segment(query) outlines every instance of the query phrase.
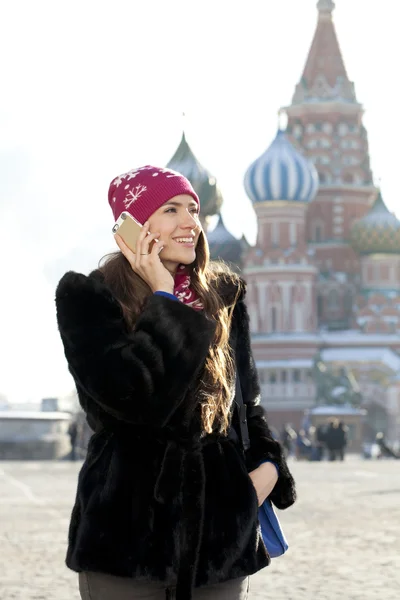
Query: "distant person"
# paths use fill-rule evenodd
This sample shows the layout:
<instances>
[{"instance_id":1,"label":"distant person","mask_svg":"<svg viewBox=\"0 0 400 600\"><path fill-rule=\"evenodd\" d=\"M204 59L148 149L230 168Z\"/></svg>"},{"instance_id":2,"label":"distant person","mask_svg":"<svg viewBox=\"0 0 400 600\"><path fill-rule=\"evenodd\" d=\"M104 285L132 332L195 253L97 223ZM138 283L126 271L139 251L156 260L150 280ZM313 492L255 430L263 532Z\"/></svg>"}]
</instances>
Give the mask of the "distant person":
<instances>
[{"instance_id":1,"label":"distant person","mask_svg":"<svg viewBox=\"0 0 400 600\"><path fill-rule=\"evenodd\" d=\"M305 430L301 429L297 435L296 444L296 456L298 460L310 460L312 452L312 445L310 440L306 434Z\"/></svg>"},{"instance_id":2,"label":"distant person","mask_svg":"<svg viewBox=\"0 0 400 600\"><path fill-rule=\"evenodd\" d=\"M343 442L343 433L340 427L340 423L338 419L335 419L330 421L329 425L326 431L325 439L325 443L328 453L329 461L334 461L341 458L344 451L342 446Z\"/></svg>"},{"instance_id":3,"label":"distant person","mask_svg":"<svg viewBox=\"0 0 400 600\"><path fill-rule=\"evenodd\" d=\"M301 425L301 429L305 431L305 433L309 438L310 434L310 430L312 427L310 409L305 409Z\"/></svg>"},{"instance_id":4,"label":"distant person","mask_svg":"<svg viewBox=\"0 0 400 600\"><path fill-rule=\"evenodd\" d=\"M87 455L80 472L76 500L70 524L67 565L78 573L82 600L130 600L172 598L179 600L247 600L250 575L269 565L270 558L259 531L258 509L267 497L281 510L295 502L295 487L280 444L273 439L260 400L260 388L250 343L249 318L244 301L245 283L227 267L210 262L208 243L199 219L199 199L187 178L169 169L146 166L116 177L109 187L109 201L116 222L124 211L131 234L138 238L116 237L120 251L109 257L101 267L88 276L70 271L61 279L56 292L58 324L70 370L75 379L81 404L95 433L90 440ZM250 446L245 455L240 441L240 418L231 397L236 381L242 392L249 435Z\"/></svg>"},{"instance_id":5,"label":"distant person","mask_svg":"<svg viewBox=\"0 0 400 600\"><path fill-rule=\"evenodd\" d=\"M286 458L290 456L294 453L294 443L297 437L297 433L290 424L285 424L282 429L280 437L280 441L285 451Z\"/></svg>"},{"instance_id":6,"label":"distant person","mask_svg":"<svg viewBox=\"0 0 400 600\"><path fill-rule=\"evenodd\" d=\"M69 425L68 432L70 439L71 450L70 453L70 460L72 461L76 461L77 459L77 454L78 432L78 423L76 418L74 418L70 423Z\"/></svg>"},{"instance_id":7,"label":"distant person","mask_svg":"<svg viewBox=\"0 0 400 600\"><path fill-rule=\"evenodd\" d=\"M345 452L348 442L348 428L343 421L340 421L338 427L339 431L338 436L338 449L339 459L344 462L345 456Z\"/></svg>"}]
</instances>

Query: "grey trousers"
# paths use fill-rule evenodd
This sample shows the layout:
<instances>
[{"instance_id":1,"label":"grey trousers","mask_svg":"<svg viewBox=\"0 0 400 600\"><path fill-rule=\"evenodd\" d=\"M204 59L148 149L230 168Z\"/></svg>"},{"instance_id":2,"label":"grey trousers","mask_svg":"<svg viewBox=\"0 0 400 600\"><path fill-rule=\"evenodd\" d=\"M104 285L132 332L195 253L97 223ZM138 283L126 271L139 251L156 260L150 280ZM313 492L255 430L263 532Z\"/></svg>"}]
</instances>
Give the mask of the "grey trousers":
<instances>
[{"instance_id":1,"label":"grey trousers","mask_svg":"<svg viewBox=\"0 0 400 600\"><path fill-rule=\"evenodd\" d=\"M171 600L175 598L175 592L174 588L170 588L166 589L161 583L143 582L99 573L87 572L79 573L79 587L82 600L166 600L166 598ZM193 591L193 600L248 600L249 596L249 577L231 580L224 583L198 588Z\"/></svg>"}]
</instances>

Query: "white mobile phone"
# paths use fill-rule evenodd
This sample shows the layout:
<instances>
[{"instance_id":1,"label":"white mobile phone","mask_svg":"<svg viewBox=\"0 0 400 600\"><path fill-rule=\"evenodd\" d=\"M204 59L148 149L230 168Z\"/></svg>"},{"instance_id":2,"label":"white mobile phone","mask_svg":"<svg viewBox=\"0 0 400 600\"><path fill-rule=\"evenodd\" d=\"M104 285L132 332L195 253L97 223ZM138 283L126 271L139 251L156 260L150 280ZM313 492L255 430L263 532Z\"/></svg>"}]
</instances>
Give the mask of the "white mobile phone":
<instances>
[{"instance_id":1,"label":"white mobile phone","mask_svg":"<svg viewBox=\"0 0 400 600\"><path fill-rule=\"evenodd\" d=\"M143 226L127 212L122 212L120 216L114 225L112 229L114 236L118 234L129 248L132 252L136 253L136 249L137 241ZM153 244L153 241L148 249L150 253Z\"/></svg>"}]
</instances>

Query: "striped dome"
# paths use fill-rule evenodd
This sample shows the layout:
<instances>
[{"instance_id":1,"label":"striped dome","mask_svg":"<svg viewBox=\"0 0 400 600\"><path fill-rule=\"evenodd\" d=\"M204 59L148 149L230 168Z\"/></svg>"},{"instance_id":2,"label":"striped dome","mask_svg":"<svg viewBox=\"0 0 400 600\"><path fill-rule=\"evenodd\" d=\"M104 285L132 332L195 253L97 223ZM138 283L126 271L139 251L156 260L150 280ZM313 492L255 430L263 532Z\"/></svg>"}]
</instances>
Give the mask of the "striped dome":
<instances>
[{"instance_id":1,"label":"striped dome","mask_svg":"<svg viewBox=\"0 0 400 600\"><path fill-rule=\"evenodd\" d=\"M245 190L253 203L278 200L301 202L311 202L315 196L318 188L318 175L314 165L300 154L287 139L283 131L279 130L276 137L270 146L249 168L246 173L244 182Z\"/></svg>"},{"instance_id":2,"label":"striped dome","mask_svg":"<svg viewBox=\"0 0 400 600\"><path fill-rule=\"evenodd\" d=\"M400 254L400 221L389 211L384 202L380 193L371 209L365 216L354 223L351 229L351 243L354 249L361 254Z\"/></svg>"}]
</instances>

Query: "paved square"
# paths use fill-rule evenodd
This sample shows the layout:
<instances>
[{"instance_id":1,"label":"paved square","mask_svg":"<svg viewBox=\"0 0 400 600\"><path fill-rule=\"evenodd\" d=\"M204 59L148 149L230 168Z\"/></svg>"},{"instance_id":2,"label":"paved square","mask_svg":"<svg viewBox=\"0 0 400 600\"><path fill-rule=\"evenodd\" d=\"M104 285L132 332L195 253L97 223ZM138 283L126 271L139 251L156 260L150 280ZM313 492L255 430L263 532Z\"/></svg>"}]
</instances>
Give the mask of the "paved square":
<instances>
[{"instance_id":1,"label":"paved square","mask_svg":"<svg viewBox=\"0 0 400 600\"><path fill-rule=\"evenodd\" d=\"M251 599L292 600L392 600L400 598L400 461L372 462L352 457L344 463L292 463L292 468L298 483L299 500L296 506L280 515L291 548L286 556L274 560L272 565L253 578ZM74 497L77 475L80 465L63 462L0 462L0 600L79 600L76 575L65 568L66 533Z\"/></svg>"}]
</instances>

